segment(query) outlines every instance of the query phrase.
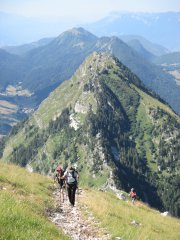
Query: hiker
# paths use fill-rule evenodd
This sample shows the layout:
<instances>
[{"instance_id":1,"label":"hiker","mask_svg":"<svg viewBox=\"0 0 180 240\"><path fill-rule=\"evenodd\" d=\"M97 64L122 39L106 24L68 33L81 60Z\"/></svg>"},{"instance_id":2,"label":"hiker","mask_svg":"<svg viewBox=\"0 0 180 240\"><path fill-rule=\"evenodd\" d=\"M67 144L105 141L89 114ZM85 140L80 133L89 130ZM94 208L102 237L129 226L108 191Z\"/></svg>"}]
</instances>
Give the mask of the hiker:
<instances>
[{"instance_id":1,"label":"hiker","mask_svg":"<svg viewBox=\"0 0 180 240\"><path fill-rule=\"evenodd\" d=\"M65 183L65 179L60 178L64 175L64 171L63 168L59 165L56 169L56 174L54 180L58 182L60 190L60 201L62 200L63 203L64 201L64 195Z\"/></svg>"},{"instance_id":2,"label":"hiker","mask_svg":"<svg viewBox=\"0 0 180 240\"><path fill-rule=\"evenodd\" d=\"M67 189L69 201L72 207L73 206L75 205L75 195L77 187L78 179L78 174L76 170L71 166L71 167L68 168L70 169L67 169L62 177L62 179L66 179L67 187Z\"/></svg>"},{"instance_id":3,"label":"hiker","mask_svg":"<svg viewBox=\"0 0 180 240\"><path fill-rule=\"evenodd\" d=\"M131 188L130 194L129 194L132 200L133 205L134 205L136 198L136 193L134 188Z\"/></svg>"}]
</instances>

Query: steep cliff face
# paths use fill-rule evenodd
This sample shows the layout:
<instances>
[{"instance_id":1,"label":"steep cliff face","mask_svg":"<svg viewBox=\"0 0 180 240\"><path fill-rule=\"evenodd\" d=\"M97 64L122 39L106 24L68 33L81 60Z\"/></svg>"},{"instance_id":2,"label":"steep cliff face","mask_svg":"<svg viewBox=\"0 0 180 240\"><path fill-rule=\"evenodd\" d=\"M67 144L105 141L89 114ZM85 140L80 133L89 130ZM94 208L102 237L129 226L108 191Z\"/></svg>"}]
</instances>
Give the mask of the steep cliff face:
<instances>
[{"instance_id":1,"label":"steep cliff face","mask_svg":"<svg viewBox=\"0 0 180 240\"><path fill-rule=\"evenodd\" d=\"M65 167L70 164L77 166L81 176L81 184L85 186L93 186L98 187L108 185L109 188L122 188L128 191L132 185L136 188L141 198L148 201L151 205L162 208L170 209L173 214L178 215L179 213L176 184L178 184L178 151L179 117L174 114L172 110L157 99L153 93L148 91L137 77L126 67L115 58L105 53L92 53L85 61L70 80L66 81L54 91L42 103L37 111L26 121L20 125L14 128L10 136L7 140L3 152L3 159L25 166L28 164L32 166L34 170L46 174L52 174L57 164L60 163ZM174 201L172 209L169 208L169 198L173 191L173 196L170 202ZM167 186L171 189L171 193L166 191Z\"/></svg>"}]
</instances>

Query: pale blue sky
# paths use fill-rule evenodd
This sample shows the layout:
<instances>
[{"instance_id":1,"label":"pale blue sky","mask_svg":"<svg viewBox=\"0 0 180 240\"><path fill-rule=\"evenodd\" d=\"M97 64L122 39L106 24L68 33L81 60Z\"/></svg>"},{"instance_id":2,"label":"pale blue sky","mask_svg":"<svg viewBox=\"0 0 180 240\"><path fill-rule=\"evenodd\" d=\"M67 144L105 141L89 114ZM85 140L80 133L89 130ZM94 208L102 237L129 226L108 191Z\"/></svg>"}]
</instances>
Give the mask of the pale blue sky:
<instances>
[{"instance_id":1,"label":"pale blue sky","mask_svg":"<svg viewBox=\"0 0 180 240\"><path fill-rule=\"evenodd\" d=\"M31 17L47 17L63 19L67 19L69 18L76 19L77 22L81 22L94 21L101 18L107 16L111 12L117 11L150 12L180 11L180 0L0 0L0 11L18 14Z\"/></svg>"}]
</instances>

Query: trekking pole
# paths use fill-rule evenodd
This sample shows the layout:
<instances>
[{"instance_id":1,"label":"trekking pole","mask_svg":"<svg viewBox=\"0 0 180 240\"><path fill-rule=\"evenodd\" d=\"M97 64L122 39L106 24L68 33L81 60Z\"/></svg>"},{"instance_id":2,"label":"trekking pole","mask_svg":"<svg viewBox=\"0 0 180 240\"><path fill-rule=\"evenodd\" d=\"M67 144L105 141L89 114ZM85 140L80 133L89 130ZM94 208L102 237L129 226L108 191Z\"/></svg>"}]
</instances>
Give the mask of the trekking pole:
<instances>
[{"instance_id":1,"label":"trekking pole","mask_svg":"<svg viewBox=\"0 0 180 240\"><path fill-rule=\"evenodd\" d=\"M77 195L79 195L79 182L77 182Z\"/></svg>"},{"instance_id":2,"label":"trekking pole","mask_svg":"<svg viewBox=\"0 0 180 240\"><path fill-rule=\"evenodd\" d=\"M65 180L65 191L66 201L68 199L67 190L67 182Z\"/></svg>"},{"instance_id":3,"label":"trekking pole","mask_svg":"<svg viewBox=\"0 0 180 240\"><path fill-rule=\"evenodd\" d=\"M61 186L59 184L59 188L60 198L60 206L61 204Z\"/></svg>"}]
</instances>

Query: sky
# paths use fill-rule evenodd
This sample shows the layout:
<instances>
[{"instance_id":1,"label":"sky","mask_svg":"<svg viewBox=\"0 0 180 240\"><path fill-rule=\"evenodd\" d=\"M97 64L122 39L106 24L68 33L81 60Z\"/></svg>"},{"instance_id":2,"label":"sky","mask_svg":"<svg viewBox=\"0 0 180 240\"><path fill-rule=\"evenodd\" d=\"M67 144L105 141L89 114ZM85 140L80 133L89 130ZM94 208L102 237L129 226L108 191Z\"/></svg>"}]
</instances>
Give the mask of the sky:
<instances>
[{"instance_id":1,"label":"sky","mask_svg":"<svg viewBox=\"0 0 180 240\"><path fill-rule=\"evenodd\" d=\"M95 22L109 16L116 16L115 12L144 12L148 13L155 12L167 12L171 11L180 13L180 0L0 0L0 46L9 45L16 45L36 41L42 38L58 36L62 32L72 28L81 26L85 28ZM3 14L3 12L9 13L11 14Z\"/></svg>"},{"instance_id":2,"label":"sky","mask_svg":"<svg viewBox=\"0 0 180 240\"><path fill-rule=\"evenodd\" d=\"M0 11L21 15L29 17L48 17L54 19L74 19L75 23L86 22L92 22L107 16L112 12L119 11L142 12L157 12L176 11L180 11L180 0L0 0Z\"/></svg>"}]
</instances>

